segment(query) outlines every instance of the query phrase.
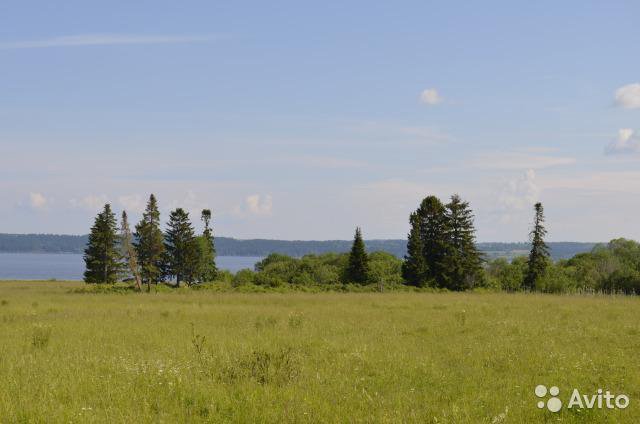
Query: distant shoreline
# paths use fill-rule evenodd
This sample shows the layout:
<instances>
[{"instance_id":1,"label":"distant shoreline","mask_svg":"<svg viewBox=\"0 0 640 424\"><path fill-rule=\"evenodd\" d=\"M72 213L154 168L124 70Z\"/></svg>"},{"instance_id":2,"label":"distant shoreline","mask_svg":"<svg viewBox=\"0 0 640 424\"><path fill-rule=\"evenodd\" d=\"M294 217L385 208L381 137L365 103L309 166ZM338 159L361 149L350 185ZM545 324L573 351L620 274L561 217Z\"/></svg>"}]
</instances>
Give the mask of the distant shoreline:
<instances>
[{"instance_id":1,"label":"distant shoreline","mask_svg":"<svg viewBox=\"0 0 640 424\"><path fill-rule=\"evenodd\" d=\"M349 252L352 240L307 240L237 239L229 237L216 237L215 245L218 256L250 257L265 256L272 253L278 253L296 257L300 257L308 254L339 253ZM82 254L87 241L87 235L17 234L0 234L0 253L68 254ZM480 242L476 245L489 259L500 257L511 258L528 253L530 243L524 242ZM548 242L553 260L571 258L576 254L590 251L598 243L588 242ZM400 258L404 257L406 250L406 239L373 239L364 241L368 251L384 251L392 254Z\"/></svg>"}]
</instances>

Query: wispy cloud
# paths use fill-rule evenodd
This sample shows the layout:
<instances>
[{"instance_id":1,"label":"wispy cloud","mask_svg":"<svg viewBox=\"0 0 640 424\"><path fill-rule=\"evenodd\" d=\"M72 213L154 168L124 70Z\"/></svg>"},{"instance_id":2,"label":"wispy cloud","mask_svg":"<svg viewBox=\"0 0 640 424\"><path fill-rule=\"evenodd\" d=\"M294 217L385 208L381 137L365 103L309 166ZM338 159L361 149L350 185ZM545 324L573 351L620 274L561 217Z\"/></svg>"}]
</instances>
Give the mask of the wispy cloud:
<instances>
[{"instance_id":1,"label":"wispy cloud","mask_svg":"<svg viewBox=\"0 0 640 424\"><path fill-rule=\"evenodd\" d=\"M116 45L175 44L188 43L200 43L214 41L220 38L220 36L208 35L201 36L191 35L145 35L123 34L83 34L81 35L63 36L37 40L31 40L0 42L0 50L28 49L62 47L103 46Z\"/></svg>"},{"instance_id":2,"label":"wispy cloud","mask_svg":"<svg viewBox=\"0 0 640 424\"><path fill-rule=\"evenodd\" d=\"M355 132L362 136L367 136L366 140L369 144L374 137L379 140L390 141L396 144L403 142L412 144L427 145L445 144L454 140L452 136L439 130L438 128L426 126L415 126L396 123L390 123L374 121L359 121L351 124L347 129Z\"/></svg>"},{"instance_id":3,"label":"wispy cloud","mask_svg":"<svg viewBox=\"0 0 640 424\"><path fill-rule=\"evenodd\" d=\"M506 212L513 210L521 210L532 205L538 200L540 189L536 183L535 179L536 175L534 169L529 169L520 177L507 181L502 191L499 196L497 204L501 208Z\"/></svg>"},{"instance_id":4,"label":"wispy cloud","mask_svg":"<svg viewBox=\"0 0 640 424\"><path fill-rule=\"evenodd\" d=\"M104 194L98 195L94 195L92 194L79 199L74 198L69 201L70 205L74 208L78 208L93 212L100 210L105 204L109 202L108 197Z\"/></svg>"},{"instance_id":5,"label":"wispy cloud","mask_svg":"<svg viewBox=\"0 0 640 424\"><path fill-rule=\"evenodd\" d=\"M470 161L470 165L482 169L505 170L512 170L541 169L556 166L576 164L576 159L571 157L553 156L534 154L524 151L513 151L511 152L496 152L489 154L483 154L476 157Z\"/></svg>"}]
</instances>

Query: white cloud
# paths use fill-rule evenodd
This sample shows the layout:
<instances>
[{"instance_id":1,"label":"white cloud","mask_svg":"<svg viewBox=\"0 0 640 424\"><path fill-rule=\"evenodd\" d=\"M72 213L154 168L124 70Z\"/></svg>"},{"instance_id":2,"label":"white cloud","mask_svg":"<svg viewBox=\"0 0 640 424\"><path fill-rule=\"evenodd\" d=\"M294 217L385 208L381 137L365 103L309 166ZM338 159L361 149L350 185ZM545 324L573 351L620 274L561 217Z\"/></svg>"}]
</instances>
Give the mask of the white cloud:
<instances>
[{"instance_id":1,"label":"white cloud","mask_svg":"<svg viewBox=\"0 0 640 424\"><path fill-rule=\"evenodd\" d=\"M470 164L475 167L486 169L507 170L539 169L551 167L555 166L568 165L575 163L577 159L569 157L551 156L527 153L528 152L493 152L495 153L481 155L471 160Z\"/></svg>"},{"instance_id":2,"label":"white cloud","mask_svg":"<svg viewBox=\"0 0 640 424\"><path fill-rule=\"evenodd\" d=\"M254 215L270 215L272 212L272 208L273 204L271 195L265 195L263 196L256 194L245 197L245 205L248 212Z\"/></svg>"},{"instance_id":3,"label":"white cloud","mask_svg":"<svg viewBox=\"0 0 640 424\"><path fill-rule=\"evenodd\" d=\"M0 50L63 47L95 46L108 45L122 45L165 44L192 43L212 41L220 37L208 36L186 36L164 35L143 35L121 34L84 34L82 35L64 36L38 40L5 42L0 42Z\"/></svg>"},{"instance_id":4,"label":"white cloud","mask_svg":"<svg viewBox=\"0 0 640 424\"><path fill-rule=\"evenodd\" d=\"M611 142L605 149L605 154L621 154L636 153L640 152L640 135L638 132L628 128L619 129L617 138Z\"/></svg>"},{"instance_id":5,"label":"white cloud","mask_svg":"<svg viewBox=\"0 0 640 424\"><path fill-rule=\"evenodd\" d=\"M615 103L619 106L628 109L635 109L640 108L640 83L634 83L623 86L617 89L615 93Z\"/></svg>"},{"instance_id":6,"label":"white cloud","mask_svg":"<svg viewBox=\"0 0 640 424\"><path fill-rule=\"evenodd\" d=\"M119 204L128 212L141 213L144 211L146 205L144 200L141 196L136 194L137 195L127 195L119 196L118 199Z\"/></svg>"},{"instance_id":7,"label":"white cloud","mask_svg":"<svg viewBox=\"0 0 640 424\"><path fill-rule=\"evenodd\" d=\"M420 101L425 104L430 105L436 105L444 101L435 88L430 88L423 91L420 96Z\"/></svg>"},{"instance_id":8,"label":"white cloud","mask_svg":"<svg viewBox=\"0 0 640 424\"><path fill-rule=\"evenodd\" d=\"M43 209L47 206L48 202L48 200L45 196L40 193L33 193L33 192L29 194L29 198L30 206L35 209Z\"/></svg>"},{"instance_id":9,"label":"white cloud","mask_svg":"<svg viewBox=\"0 0 640 424\"><path fill-rule=\"evenodd\" d=\"M72 207L77 208L84 209L93 212L99 211L108 201L108 197L103 194L101 195L89 195L84 197L80 199L71 199L70 203Z\"/></svg>"},{"instance_id":10,"label":"white cloud","mask_svg":"<svg viewBox=\"0 0 640 424\"><path fill-rule=\"evenodd\" d=\"M211 209L211 205L206 204L202 196L197 194L195 190L189 188L186 193L182 196L180 200L172 200L169 204L169 209L173 210L177 208L182 208L190 214L193 221L198 221L202 210L206 208Z\"/></svg>"},{"instance_id":11,"label":"white cloud","mask_svg":"<svg viewBox=\"0 0 640 424\"><path fill-rule=\"evenodd\" d=\"M536 177L534 169L528 169L522 177L507 181L503 189L498 198L498 204L504 211L522 210L534 204L538 199L540 190L535 180Z\"/></svg>"}]
</instances>

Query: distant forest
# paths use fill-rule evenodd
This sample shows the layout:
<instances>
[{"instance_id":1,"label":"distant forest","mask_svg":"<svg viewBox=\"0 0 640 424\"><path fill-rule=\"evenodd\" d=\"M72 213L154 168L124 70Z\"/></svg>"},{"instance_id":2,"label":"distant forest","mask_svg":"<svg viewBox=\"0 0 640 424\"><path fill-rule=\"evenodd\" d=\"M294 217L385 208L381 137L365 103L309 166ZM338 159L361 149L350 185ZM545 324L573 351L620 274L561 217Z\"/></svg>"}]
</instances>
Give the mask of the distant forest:
<instances>
[{"instance_id":1,"label":"distant forest","mask_svg":"<svg viewBox=\"0 0 640 424\"><path fill-rule=\"evenodd\" d=\"M215 242L217 254L221 256L266 256L272 253L278 253L296 257L300 257L307 254L320 254L332 252L342 253L350 251L352 240L304 241L295 241L258 239L242 240L226 237L216 237ZM37 234L0 234L0 252L23 253L83 253L87 243L88 236ZM530 249L530 244L525 242L517 243L486 242L477 244L478 249L483 252L488 259L500 257L512 258L518 256L526 256ZM554 260L570 258L579 253L589 252L597 243L567 242L548 242L550 249L551 256ZM365 244L368 251L382 251L390 253L400 258L406 254L406 240L366 240Z\"/></svg>"}]
</instances>

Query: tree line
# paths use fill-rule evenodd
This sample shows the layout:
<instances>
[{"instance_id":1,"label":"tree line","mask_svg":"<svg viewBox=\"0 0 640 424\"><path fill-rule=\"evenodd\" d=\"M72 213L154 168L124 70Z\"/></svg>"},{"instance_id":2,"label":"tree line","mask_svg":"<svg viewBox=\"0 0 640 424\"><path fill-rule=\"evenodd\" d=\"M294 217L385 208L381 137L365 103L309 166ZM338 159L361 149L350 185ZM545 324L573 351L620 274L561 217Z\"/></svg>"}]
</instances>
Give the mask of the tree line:
<instances>
[{"instance_id":1,"label":"tree line","mask_svg":"<svg viewBox=\"0 0 640 424\"><path fill-rule=\"evenodd\" d=\"M356 229L351 249L348 254L307 255L300 260L277 254L271 255L256 265L255 271L244 270L234 275L216 268L214 236L211 224L212 212L205 208L200 215L205 227L202 235L196 235L188 214L182 207L171 211L165 231L161 229L160 214L156 198L152 193L141 220L131 232L126 211L122 213L119 227L109 204L96 216L84 255L86 267L83 279L88 283L114 283L120 280L132 281L138 290L162 282L168 282L179 288L182 282L190 285L218 280L240 285L248 283L271 286L286 284L377 285L382 288L386 284L399 284L420 288L447 289L457 291L490 286L487 262L477 247L475 238L474 215L468 203L455 194L446 205L435 196L427 196L409 217L410 229L407 239L407 253L402 261L387 253L366 251L361 228ZM535 207L534 224L530 236L532 243L525 273L518 289L535 290L539 285L550 263L549 250L544 241L546 234L542 204L537 203Z\"/></svg>"},{"instance_id":2,"label":"tree line","mask_svg":"<svg viewBox=\"0 0 640 424\"><path fill-rule=\"evenodd\" d=\"M183 282L189 285L196 283L215 280L218 272L215 261L215 248L213 231L211 227L212 212L208 209L201 210L201 219L204 224L204 232L197 236L188 214L183 208L177 208L170 213L166 231L161 230L160 214L156 197L151 194L140 222L136 224L134 233L130 228L126 211L123 211L119 228L110 204L106 204L103 209L96 217L90 232L84 255L85 266L84 279L86 283L114 283L120 280L133 280L137 289L141 291L143 284L150 290L152 284L169 281L177 287Z\"/></svg>"}]
</instances>

